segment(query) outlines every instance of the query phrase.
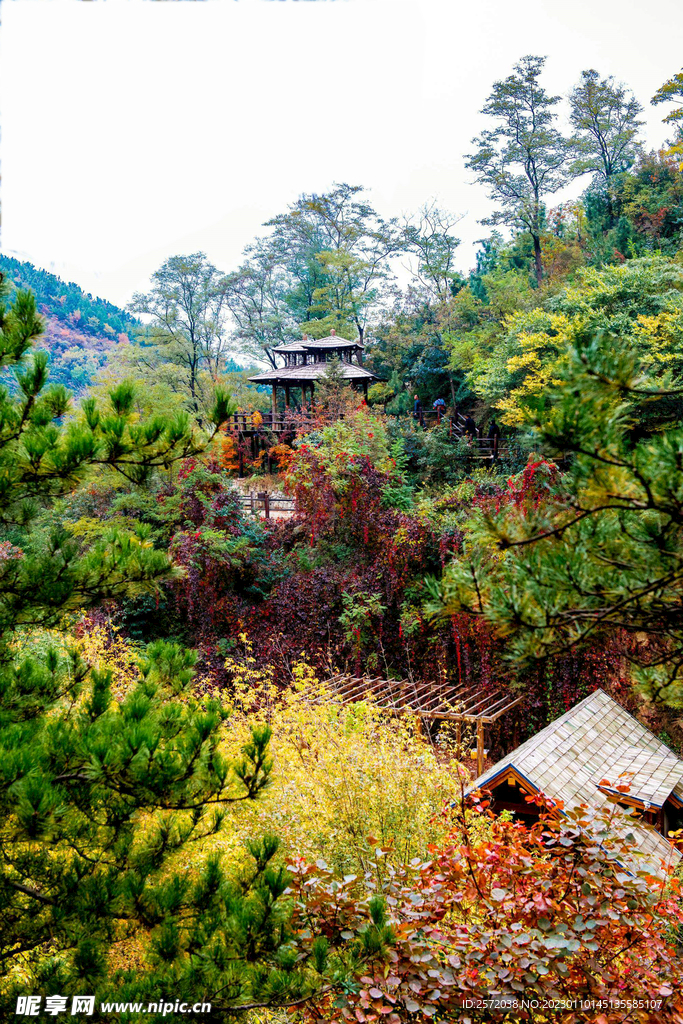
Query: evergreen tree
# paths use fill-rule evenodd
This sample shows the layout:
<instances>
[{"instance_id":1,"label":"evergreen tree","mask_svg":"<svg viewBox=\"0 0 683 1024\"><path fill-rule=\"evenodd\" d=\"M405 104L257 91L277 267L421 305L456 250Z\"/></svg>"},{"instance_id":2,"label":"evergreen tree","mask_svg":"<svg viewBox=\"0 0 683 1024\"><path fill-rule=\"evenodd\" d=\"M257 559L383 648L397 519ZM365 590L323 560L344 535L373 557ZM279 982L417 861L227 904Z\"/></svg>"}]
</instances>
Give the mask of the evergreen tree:
<instances>
[{"instance_id":1,"label":"evergreen tree","mask_svg":"<svg viewBox=\"0 0 683 1024\"><path fill-rule=\"evenodd\" d=\"M644 406L671 408L683 395L682 378L641 359L634 341L609 333L585 334L575 340L567 360L558 371L550 409L528 415L537 447L571 455L570 469L557 479L554 467L539 460L527 467L526 474L545 473L545 482L532 501L525 503L519 493L497 518L474 514L463 557L455 559L446 574L433 609L446 615L463 609L487 619L507 638L508 654L520 667L577 646L596 644L619 629L631 639L626 648L635 665L635 679L649 697L683 708L683 432L680 416L650 416L654 429L643 420Z\"/></svg>"},{"instance_id":2,"label":"evergreen tree","mask_svg":"<svg viewBox=\"0 0 683 1024\"><path fill-rule=\"evenodd\" d=\"M201 440L190 431L186 415L167 422L156 417L136 422L131 413L131 386L124 383L112 392L108 409L88 401L82 414L62 423L69 401L64 389L47 387L44 357L39 353L29 362L31 345L42 329L32 294L18 291L11 309L0 309L0 367L17 375L18 397L0 389L0 881L0 954L5 982L0 988L0 1016L13 1019L18 995L94 994L99 998L158 1000L159 992L215 1005L214 1020L235 1003L293 1001L312 987L288 945L287 913L280 907L288 876L272 863L278 844L266 838L250 845L241 877L226 878L216 858L198 864L191 878L178 854L222 827L230 801L253 800L269 781L268 728L259 728L232 763L221 750L225 712L216 701L199 702L190 691L195 655L172 643L155 642L140 659L138 680L120 700L113 698L110 671L89 670L76 654L49 650L43 659L20 656L14 643L21 624L63 626L65 613L114 597L153 589L179 574L165 555L148 544L144 529L112 529L86 547L64 526L45 527L55 497L72 491L93 467L107 467L139 486L158 468L199 451ZM145 961L133 971L112 956L112 949L131 941L143 944ZM211 415L213 433L226 417L229 402L219 393Z\"/></svg>"}]
</instances>

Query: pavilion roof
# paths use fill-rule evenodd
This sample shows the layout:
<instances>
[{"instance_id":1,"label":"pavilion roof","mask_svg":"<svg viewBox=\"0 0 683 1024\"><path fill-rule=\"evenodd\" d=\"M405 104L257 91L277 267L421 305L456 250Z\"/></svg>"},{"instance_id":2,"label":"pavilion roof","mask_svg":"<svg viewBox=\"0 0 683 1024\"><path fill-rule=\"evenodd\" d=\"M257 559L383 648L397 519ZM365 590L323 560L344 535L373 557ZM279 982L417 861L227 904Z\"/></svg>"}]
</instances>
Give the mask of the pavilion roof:
<instances>
[{"instance_id":1,"label":"pavilion roof","mask_svg":"<svg viewBox=\"0 0 683 1024\"><path fill-rule=\"evenodd\" d=\"M310 338L306 336L300 341L293 342L273 348L274 352L278 353L299 352L299 353L320 350L356 348L361 349L365 347L359 340L353 341L334 334L328 336L320 339Z\"/></svg>"},{"instance_id":2,"label":"pavilion roof","mask_svg":"<svg viewBox=\"0 0 683 1024\"><path fill-rule=\"evenodd\" d=\"M324 376L329 368L329 363L321 362L309 364L287 367L258 374L249 378L251 382L259 383L292 384L314 381ZM342 377L346 380L376 380L376 375L362 367L353 364L341 362L339 367Z\"/></svg>"}]
</instances>

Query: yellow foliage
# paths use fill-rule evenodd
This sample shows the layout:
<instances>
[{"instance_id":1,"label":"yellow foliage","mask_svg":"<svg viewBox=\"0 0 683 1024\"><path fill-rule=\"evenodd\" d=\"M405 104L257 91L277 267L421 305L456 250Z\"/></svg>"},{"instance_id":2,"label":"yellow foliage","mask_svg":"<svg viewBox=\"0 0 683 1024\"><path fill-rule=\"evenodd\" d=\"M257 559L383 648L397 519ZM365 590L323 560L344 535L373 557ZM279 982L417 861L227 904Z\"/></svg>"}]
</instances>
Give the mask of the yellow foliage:
<instances>
[{"instance_id":1,"label":"yellow foliage","mask_svg":"<svg viewBox=\"0 0 683 1024\"><path fill-rule=\"evenodd\" d=\"M129 690L139 679L137 665L140 654L140 646L121 636L119 628L110 624L106 627L86 619L82 634L71 642L87 664L100 670L109 670L112 674L112 694L115 700L121 700Z\"/></svg>"},{"instance_id":2,"label":"yellow foliage","mask_svg":"<svg viewBox=\"0 0 683 1024\"><path fill-rule=\"evenodd\" d=\"M274 767L272 784L258 803L242 809L242 819L232 835L219 841L234 846L244 836L271 831L279 836L287 853L314 859L322 857L339 872L366 870L374 860L370 855L373 845L391 846L397 859L406 860L426 854L429 843L438 842L448 831L448 815L443 809L460 795L458 765L441 763L431 745L415 733L410 722L385 715L367 701L342 708L303 660L293 667L293 685L282 693L274 686L269 672L258 669L248 648L245 658L226 661L235 687L231 698L230 743L245 741L253 724L267 722L273 730L271 745Z\"/></svg>"},{"instance_id":3,"label":"yellow foliage","mask_svg":"<svg viewBox=\"0 0 683 1024\"><path fill-rule=\"evenodd\" d=\"M626 265L583 269L576 276L575 282L565 287L554 309L535 308L513 312L504 319L505 339L484 373L479 373L479 387L496 400L492 403L502 412L502 422L511 426L523 426L529 406L533 407L557 385L569 353L580 338L603 333L613 337L616 344L634 347L644 371L671 370L680 374L683 345L683 304L680 297L683 284L678 264L658 258L627 261ZM659 310L649 315L640 311L647 305Z\"/></svg>"},{"instance_id":4,"label":"yellow foliage","mask_svg":"<svg viewBox=\"0 0 683 1024\"><path fill-rule=\"evenodd\" d=\"M648 346L649 361L657 366L664 368L680 358L680 353L683 347L683 318L680 312L663 311L653 316L639 315L634 326L633 334L637 341Z\"/></svg>"}]
</instances>

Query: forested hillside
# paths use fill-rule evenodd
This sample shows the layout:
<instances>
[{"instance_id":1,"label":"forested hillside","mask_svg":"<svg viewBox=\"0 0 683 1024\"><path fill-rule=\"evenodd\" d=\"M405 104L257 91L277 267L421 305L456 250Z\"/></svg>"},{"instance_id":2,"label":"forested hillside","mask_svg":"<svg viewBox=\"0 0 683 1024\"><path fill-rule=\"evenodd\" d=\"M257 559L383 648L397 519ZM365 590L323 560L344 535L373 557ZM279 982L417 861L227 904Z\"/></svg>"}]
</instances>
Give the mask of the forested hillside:
<instances>
[{"instance_id":1,"label":"forested hillside","mask_svg":"<svg viewBox=\"0 0 683 1024\"><path fill-rule=\"evenodd\" d=\"M8 1020L29 988L38 998L139 1001L146 1020L178 1019L312 1024L525 1021L604 1024L683 1021L683 242L683 71L664 83L651 102L667 104L660 149L649 153L642 144L642 102L625 86L588 68L561 98L545 91L543 57L525 57L492 86L465 163L490 196L489 231L469 272L458 271L457 216L427 202L413 216L382 218L361 185L343 183L300 197L270 219L236 267L218 269L203 252L170 256L123 312L27 265L3 259L9 294L1 328L0 365L16 386L0 392L0 951L6 965L0 1001ZM511 769L499 804L484 774L600 688L632 727L602 778L600 737L612 728L607 714L590 724L590 744L563 774L552 750L545 760L549 790ZM562 787L580 776L589 798L565 800ZM267 382L251 383L247 360L268 368ZM559 202L563 188L580 179L581 198ZM573 724L559 738L573 750Z\"/></svg>"},{"instance_id":2,"label":"forested hillside","mask_svg":"<svg viewBox=\"0 0 683 1024\"><path fill-rule=\"evenodd\" d=\"M18 289L30 289L34 293L39 310L45 319L45 330L41 337L41 345L50 353L50 371L52 380L63 384L77 393L82 393L94 380L99 370L106 364L107 354L117 342L126 341L140 323L134 317L107 301L87 294L75 283L62 281L58 276L25 262L0 254L0 270L10 287L10 296Z\"/></svg>"}]
</instances>

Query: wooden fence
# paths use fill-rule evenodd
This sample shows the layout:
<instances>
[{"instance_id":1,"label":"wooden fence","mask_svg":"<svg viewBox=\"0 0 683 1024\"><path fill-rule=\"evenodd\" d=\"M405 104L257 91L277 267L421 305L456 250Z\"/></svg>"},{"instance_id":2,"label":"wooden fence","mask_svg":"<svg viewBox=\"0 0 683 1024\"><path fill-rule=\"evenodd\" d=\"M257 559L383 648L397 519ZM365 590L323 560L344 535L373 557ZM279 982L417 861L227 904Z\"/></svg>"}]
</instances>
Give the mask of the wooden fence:
<instances>
[{"instance_id":1,"label":"wooden fence","mask_svg":"<svg viewBox=\"0 0 683 1024\"><path fill-rule=\"evenodd\" d=\"M238 445L239 477L243 476L245 450L243 443L255 458L260 449L266 452L267 471L271 472L271 458L269 449L272 445L272 438L278 443L292 440L296 433L312 429L319 420L307 410L290 411L285 415L274 415L270 413L234 413L226 423L227 430L238 438ZM417 422L426 430L443 424L448 426L449 435L455 441L465 436L465 418L459 414L452 420L434 409L422 412ZM497 446L489 437L469 437L475 459L492 462L508 454L508 448L504 440L499 438Z\"/></svg>"},{"instance_id":2,"label":"wooden fence","mask_svg":"<svg viewBox=\"0 0 683 1024\"><path fill-rule=\"evenodd\" d=\"M266 519L288 517L294 514L295 508L295 499L284 495L272 494L265 492L251 492L245 495L240 495L240 499L243 510L246 510L255 515L262 515Z\"/></svg>"}]
</instances>

